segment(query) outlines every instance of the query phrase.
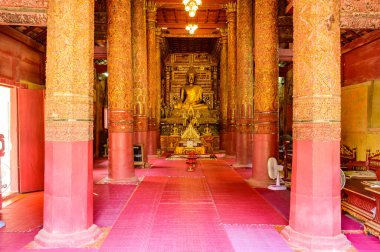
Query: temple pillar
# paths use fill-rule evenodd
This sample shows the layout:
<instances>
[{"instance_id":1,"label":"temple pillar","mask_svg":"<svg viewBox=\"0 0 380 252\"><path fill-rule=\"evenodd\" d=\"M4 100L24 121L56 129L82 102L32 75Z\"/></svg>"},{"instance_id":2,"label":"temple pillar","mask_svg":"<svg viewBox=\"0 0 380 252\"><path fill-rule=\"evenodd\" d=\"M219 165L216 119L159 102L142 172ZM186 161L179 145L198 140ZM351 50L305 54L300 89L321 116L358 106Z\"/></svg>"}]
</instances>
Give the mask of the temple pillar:
<instances>
[{"instance_id":1,"label":"temple pillar","mask_svg":"<svg viewBox=\"0 0 380 252\"><path fill-rule=\"evenodd\" d=\"M236 90L236 96L240 98L236 100L236 120L237 124L236 159L234 166L237 167L246 167L251 166L252 158L252 144L250 140L252 135L253 107L253 33L252 29L253 25L253 0L237 0L237 44L239 45L237 48L237 74L237 82L240 86Z\"/></svg>"},{"instance_id":2,"label":"temple pillar","mask_svg":"<svg viewBox=\"0 0 380 252\"><path fill-rule=\"evenodd\" d=\"M254 103L254 124L253 147L253 165L252 176L249 181L254 187L265 187L274 182L268 176L267 160L271 157L278 157L278 103L277 99L278 81L278 43L277 20L277 0L255 0L255 34L254 39L255 61L255 80Z\"/></svg>"},{"instance_id":3,"label":"temple pillar","mask_svg":"<svg viewBox=\"0 0 380 252\"><path fill-rule=\"evenodd\" d=\"M219 99L218 94L218 68L217 66L213 66L212 69L212 89L214 93L213 100L212 108L214 108L216 107L216 103L218 100Z\"/></svg>"},{"instance_id":4,"label":"temple pillar","mask_svg":"<svg viewBox=\"0 0 380 252\"><path fill-rule=\"evenodd\" d=\"M157 68L156 73L156 91L157 89L156 96L157 101L156 108L156 137L155 139L156 143L152 146L154 147L153 151L153 155L157 153L157 148L159 147L160 143L160 133L161 111L161 105L163 104L162 100L161 91L161 47L162 41L161 34L162 32L160 27L156 27L156 64Z\"/></svg>"},{"instance_id":5,"label":"temple pillar","mask_svg":"<svg viewBox=\"0 0 380 252\"><path fill-rule=\"evenodd\" d=\"M157 72L156 43L156 15L157 7L155 1L148 1L146 6L147 16L147 38L148 66L149 71L148 74L148 87L149 110L148 131L149 139L147 149L147 154L150 155L154 154L155 146L157 146L157 110L158 99L157 90Z\"/></svg>"},{"instance_id":6,"label":"temple pillar","mask_svg":"<svg viewBox=\"0 0 380 252\"><path fill-rule=\"evenodd\" d=\"M108 80L108 96L109 118L109 172L107 180L111 183L137 183L138 179L135 176L133 156L133 127L134 93L130 91L133 90L133 77L132 73L133 65L132 61L131 10L130 0L111 0L107 2L108 6L108 71L109 75Z\"/></svg>"},{"instance_id":7,"label":"temple pillar","mask_svg":"<svg viewBox=\"0 0 380 252\"><path fill-rule=\"evenodd\" d=\"M147 107L148 99L148 77L147 64L146 23L140 20L146 20L145 4L145 0L133 0L132 3L132 23L136 24L139 23L139 25L132 25L132 45L133 79L134 107L134 144L143 144L143 151L144 161L146 161L147 153L148 131L148 105Z\"/></svg>"},{"instance_id":8,"label":"temple pillar","mask_svg":"<svg viewBox=\"0 0 380 252\"><path fill-rule=\"evenodd\" d=\"M227 61L227 31L224 27L221 30L221 36L220 67L220 123L221 127L220 134L220 148L223 150L227 150L228 145L227 144L228 139L227 132L227 125L228 95L228 91L227 76L228 72Z\"/></svg>"},{"instance_id":9,"label":"temple pillar","mask_svg":"<svg viewBox=\"0 0 380 252\"><path fill-rule=\"evenodd\" d=\"M170 106L170 99L171 83L171 66L166 66L165 69L165 86L166 90L165 92L166 98L165 96L166 106Z\"/></svg>"},{"instance_id":10,"label":"temple pillar","mask_svg":"<svg viewBox=\"0 0 380 252\"><path fill-rule=\"evenodd\" d=\"M236 61L236 2L230 2L226 4L227 21L228 31L228 78L227 76L228 82L228 115L227 113L228 119L228 143L225 144L230 147L226 150L229 155L236 155L236 117L235 119L236 111L236 68L237 70Z\"/></svg>"},{"instance_id":11,"label":"temple pillar","mask_svg":"<svg viewBox=\"0 0 380 252\"><path fill-rule=\"evenodd\" d=\"M341 232L341 216L340 167L341 108L340 50L339 0L324 1L314 0L301 0L293 2L294 10L294 87L293 91L294 103L293 140L293 162L291 200L289 225L282 232L290 245L303 251L345 251L351 244Z\"/></svg>"},{"instance_id":12,"label":"temple pillar","mask_svg":"<svg viewBox=\"0 0 380 252\"><path fill-rule=\"evenodd\" d=\"M93 179L92 175L93 157L93 86L94 82L93 61L94 37L94 0L88 0L82 1L72 0L54 1L49 3L48 12L46 83L45 130L45 178L43 229L35 237L35 242L41 247L77 247L92 242L100 235L101 231L93 222Z\"/></svg>"}]
</instances>

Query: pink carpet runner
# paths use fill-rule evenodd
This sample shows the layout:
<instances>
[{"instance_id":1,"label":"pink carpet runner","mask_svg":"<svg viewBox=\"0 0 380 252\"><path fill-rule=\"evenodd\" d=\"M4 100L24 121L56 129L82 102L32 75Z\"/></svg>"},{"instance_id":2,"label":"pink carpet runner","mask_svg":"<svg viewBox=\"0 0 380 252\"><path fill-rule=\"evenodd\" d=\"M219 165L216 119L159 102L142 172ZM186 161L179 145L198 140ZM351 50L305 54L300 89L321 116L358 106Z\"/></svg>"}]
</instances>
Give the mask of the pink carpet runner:
<instances>
[{"instance_id":1,"label":"pink carpet runner","mask_svg":"<svg viewBox=\"0 0 380 252\"><path fill-rule=\"evenodd\" d=\"M186 166L183 160L172 160L155 164L146 175L143 182L139 186L118 219L102 247L101 251L213 251L254 251L268 251L268 244L280 244L285 252L288 247L279 234L270 226L265 227L264 233L268 234L268 239L264 243L262 237L258 240L249 242L242 247L235 247L239 239L239 227L245 229L239 224L280 224L287 225L286 221L279 212L272 207L254 190L248 186L240 176L223 161L199 161L195 172L186 172ZM256 228L251 226L247 235L252 235ZM225 224L235 224L235 226L226 228Z\"/></svg>"}]
</instances>

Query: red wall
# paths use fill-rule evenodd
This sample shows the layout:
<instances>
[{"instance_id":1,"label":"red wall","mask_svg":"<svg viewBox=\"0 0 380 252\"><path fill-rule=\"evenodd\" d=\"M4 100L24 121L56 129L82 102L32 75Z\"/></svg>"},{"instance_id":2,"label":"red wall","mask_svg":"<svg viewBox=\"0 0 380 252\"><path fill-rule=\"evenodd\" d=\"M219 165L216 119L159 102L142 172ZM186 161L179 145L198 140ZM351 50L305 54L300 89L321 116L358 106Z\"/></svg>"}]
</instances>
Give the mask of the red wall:
<instances>
[{"instance_id":1,"label":"red wall","mask_svg":"<svg viewBox=\"0 0 380 252\"><path fill-rule=\"evenodd\" d=\"M43 54L35 50L21 42L5 34L0 32L0 79L6 79L15 82L19 82L23 80L37 84L43 84L42 77L42 58Z\"/></svg>"},{"instance_id":2,"label":"red wall","mask_svg":"<svg viewBox=\"0 0 380 252\"><path fill-rule=\"evenodd\" d=\"M343 86L346 86L361 83L370 80L380 79L380 38L369 43L342 54L342 80Z\"/></svg>"}]
</instances>

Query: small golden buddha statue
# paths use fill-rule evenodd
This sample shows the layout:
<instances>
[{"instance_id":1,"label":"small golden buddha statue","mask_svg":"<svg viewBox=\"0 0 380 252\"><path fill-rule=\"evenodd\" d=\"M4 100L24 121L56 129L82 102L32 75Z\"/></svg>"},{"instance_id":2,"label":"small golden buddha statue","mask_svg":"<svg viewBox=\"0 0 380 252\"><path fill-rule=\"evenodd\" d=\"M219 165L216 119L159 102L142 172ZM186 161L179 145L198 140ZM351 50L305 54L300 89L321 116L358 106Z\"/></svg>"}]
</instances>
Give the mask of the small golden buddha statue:
<instances>
[{"instance_id":1,"label":"small golden buddha statue","mask_svg":"<svg viewBox=\"0 0 380 252\"><path fill-rule=\"evenodd\" d=\"M174 124L172 130L171 134L169 135L174 136L179 136L179 130L177 126L175 125L177 124Z\"/></svg>"},{"instance_id":2,"label":"small golden buddha statue","mask_svg":"<svg viewBox=\"0 0 380 252\"><path fill-rule=\"evenodd\" d=\"M180 99L178 103L174 105L175 110L176 109L189 108L190 106L195 109L208 109L208 106L203 102L202 98L203 90L201 86L195 85L196 73L195 71L192 67L188 70L187 75L187 81L188 85L185 85L182 89L181 87L180 95Z\"/></svg>"},{"instance_id":3,"label":"small golden buddha statue","mask_svg":"<svg viewBox=\"0 0 380 252\"><path fill-rule=\"evenodd\" d=\"M211 135L212 134L212 130L210 129L208 124L206 124L206 126L203 131L203 135Z\"/></svg>"}]
</instances>

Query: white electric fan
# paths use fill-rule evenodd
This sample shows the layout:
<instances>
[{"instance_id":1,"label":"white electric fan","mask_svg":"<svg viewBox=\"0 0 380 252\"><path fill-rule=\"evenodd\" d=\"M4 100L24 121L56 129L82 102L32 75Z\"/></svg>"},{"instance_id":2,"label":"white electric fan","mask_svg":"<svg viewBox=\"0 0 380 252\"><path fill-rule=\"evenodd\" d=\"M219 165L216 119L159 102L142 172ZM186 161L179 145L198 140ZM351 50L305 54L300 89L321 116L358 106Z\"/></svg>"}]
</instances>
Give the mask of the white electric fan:
<instances>
[{"instance_id":1,"label":"white electric fan","mask_svg":"<svg viewBox=\"0 0 380 252\"><path fill-rule=\"evenodd\" d=\"M276 158L272 157L271 156L268 160L267 164L268 170L268 174L271 179L276 179L276 184L274 185L270 185L269 184L268 189L275 190L286 190L286 186L280 184L280 171L284 170L282 165L278 165Z\"/></svg>"}]
</instances>

